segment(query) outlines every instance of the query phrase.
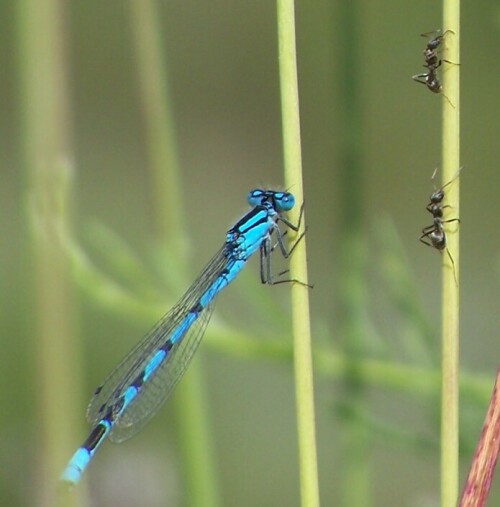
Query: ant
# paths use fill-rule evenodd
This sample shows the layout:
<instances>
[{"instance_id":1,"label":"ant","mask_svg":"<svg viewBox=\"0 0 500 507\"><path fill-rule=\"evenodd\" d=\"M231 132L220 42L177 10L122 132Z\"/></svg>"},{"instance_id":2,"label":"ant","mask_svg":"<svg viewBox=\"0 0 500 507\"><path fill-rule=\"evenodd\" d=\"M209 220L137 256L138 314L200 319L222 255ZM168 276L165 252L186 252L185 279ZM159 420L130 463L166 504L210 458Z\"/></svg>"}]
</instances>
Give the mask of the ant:
<instances>
[{"instance_id":1,"label":"ant","mask_svg":"<svg viewBox=\"0 0 500 507\"><path fill-rule=\"evenodd\" d=\"M444 208L451 207L450 205L441 205L445 195L444 189L454 181L459 175L462 168L460 168L457 172L455 176L443 186L439 188L435 188L434 192L429 196L429 202L426 207L427 211L433 215L433 217L438 217L442 218L443 214L442 211ZM437 172L437 167L433 173L431 179L434 180Z\"/></svg>"},{"instance_id":2,"label":"ant","mask_svg":"<svg viewBox=\"0 0 500 507\"><path fill-rule=\"evenodd\" d=\"M442 85L437 72L443 61L447 63L452 63L447 60L443 60L438 57L438 50L444 39L448 33L455 33L451 30L446 30L445 32L429 40L423 52L425 61L424 67L427 69L427 72L412 76L412 79L419 83L426 85L428 89L434 93L442 93ZM430 33L436 33L434 32L426 33L420 35L428 38ZM448 98L443 94L447 101L454 107Z\"/></svg>"},{"instance_id":3,"label":"ant","mask_svg":"<svg viewBox=\"0 0 500 507\"><path fill-rule=\"evenodd\" d=\"M423 52L424 53L425 63L424 67L430 69L431 67L436 69L442 64L442 60L438 59L437 52L438 49L447 34L450 33L455 34L455 32L449 29L443 33L432 39L428 41L426 48ZM440 30L435 32L429 32L420 35L423 37L428 37L432 33L440 33ZM446 59L445 62L450 63Z\"/></svg>"},{"instance_id":4,"label":"ant","mask_svg":"<svg viewBox=\"0 0 500 507\"><path fill-rule=\"evenodd\" d=\"M460 219L455 217L447 220L443 220L443 209L451 206L442 204L445 194L444 189L454 181L459 176L460 168L456 175L442 187L438 188L430 195L429 202L426 207L427 211L433 215L433 224L422 229L422 233L419 239L423 243L428 246L435 248L441 252L446 250L454 271L455 282L457 282L456 277L454 260L447 247L447 242L444 224L449 223L456 222L460 223ZM433 173L432 179L434 179L437 169Z\"/></svg>"}]
</instances>

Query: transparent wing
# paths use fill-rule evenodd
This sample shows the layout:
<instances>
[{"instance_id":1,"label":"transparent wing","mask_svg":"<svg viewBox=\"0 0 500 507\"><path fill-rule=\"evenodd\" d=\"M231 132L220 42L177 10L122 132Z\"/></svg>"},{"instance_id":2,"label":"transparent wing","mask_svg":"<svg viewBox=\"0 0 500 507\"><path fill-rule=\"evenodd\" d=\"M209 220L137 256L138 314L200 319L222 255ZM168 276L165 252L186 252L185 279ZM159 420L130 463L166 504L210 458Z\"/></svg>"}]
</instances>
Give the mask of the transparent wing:
<instances>
[{"instance_id":1,"label":"transparent wing","mask_svg":"<svg viewBox=\"0 0 500 507\"><path fill-rule=\"evenodd\" d=\"M115 441L122 441L130 437L144 425L156 412L168 396L184 372L200 341L213 310L213 301L219 291L229 283L229 279L224 274L233 267L233 261L229 259L224 246L212 259L182 298L127 355L96 391L87 409L87 420L92 424L97 424L111 409L113 420L113 427L110 438ZM117 409L124 394L130 386L137 384L136 380L141 377L157 355L159 350L168 344L168 352L142 384L137 389L137 394L122 412ZM193 309L199 305L202 297L204 305L198 313L193 313Z\"/></svg>"},{"instance_id":2,"label":"transparent wing","mask_svg":"<svg viewBox=\"0 0 500 507\"><path fill-rule=\"evenodd\" d=\"M121 415L117 419L109 435L110 440L118 443L128 439L140 430L156 413L169 396L183 375L196 351L210 319L215 305L210 304L197 319L195 323L189 328L183 338L179 340L156 371L142 388L140 393Z\"/></svg>"}]
</instances>

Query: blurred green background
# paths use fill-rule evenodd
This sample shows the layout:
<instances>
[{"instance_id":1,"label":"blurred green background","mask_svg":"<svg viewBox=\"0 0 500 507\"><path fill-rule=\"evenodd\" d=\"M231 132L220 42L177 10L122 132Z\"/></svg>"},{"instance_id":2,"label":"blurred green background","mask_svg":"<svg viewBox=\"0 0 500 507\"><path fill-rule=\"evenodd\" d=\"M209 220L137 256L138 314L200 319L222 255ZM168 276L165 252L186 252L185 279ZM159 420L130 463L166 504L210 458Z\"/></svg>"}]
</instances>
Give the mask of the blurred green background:
<instances>
[{"instance_id":1,"label":"blurred green background","mask_svg":"<svg viewBox=\"0 0 500 507\"><path fill-rule=\"evenodd\" d=\"M346 30L342 2L297 2L296 6L298 57L309 257L312 323L315 345L334 352L342 348L342 295L337 282L344 269L338 254L342 236L338 233L347 170L342 151L349 116L344 78L354 75L361 129L358 150L362 223L366 266L363 271L364 329L372 331L362 338L372 345L365 354L393 362L432 368L437 363L409 356L405 343L409 326L390 285L391 251L405 269L419 306L439 351L440 255L418 243L419 231L430 222L425 206L433 188L430 176L440 162L440 98L410 80L421 69L425 40L418 35L441 27L439 2L357 2L353 34ZM226 229L246 210L246 193L255 186L281 187L283 183L275 3L261 0L168 1L156 4L181 174L180 201L187 231L187 276L169 288L158 282L165 295L165 312L220 245ZM129 0L62 2L71 148L72 185L70 202L74 235L100 269L107 270L96 234L96 223L111 230L134 251L152 277L163 268L175 280L159 254L146 142L148 138L140 96ZM213 462L222 505L299 506L292 366L290 360L256 359L213 344L219 323L262 341L277 329L287 339L288 288L258 287L258 263L253 261L245 274L218 299L214 328L209 330L195 361L203 363L203 387L209 409L206 422L214 450ZM31 3L0 1L0 147L1 314L3 346L0 360L3 406L0 416L0 505L47 505L43 491L58 477L44 478L39 357L34 248L27 202L35 184L23 153L27 134L24 114L22 9ZM500 176L495 159L499 144L500 3L481 0L463 5L461 51L462 172L461 179L461 367L485 380L481 401L463 400L461 409L464 437L461 450L463 483L499 361L497 300L500 286L499 199ZM438 398L367 384L361 416L342 396L343 383L340 375L318 374L316 388L320 486L323 505L340 505L346 448L337 439L352 418L363 420L369 434L365 466L369 469L371 505L422 507L439 505ZM88 469L87 505L184 505L176 435L178 428L170 402L138 437L120 446L105 444ZM77 417L67 459L85 437L84 416L87 397L155 320L124 315L98 303L76 282L71 304L75 313L78 363L70 367L81 387L71 414L52 428L56 441L59 430ZM500 498L498 479L488 505L496 505ZM55 363L69 358L54 354Z\"/></svg>"}]
</instances>

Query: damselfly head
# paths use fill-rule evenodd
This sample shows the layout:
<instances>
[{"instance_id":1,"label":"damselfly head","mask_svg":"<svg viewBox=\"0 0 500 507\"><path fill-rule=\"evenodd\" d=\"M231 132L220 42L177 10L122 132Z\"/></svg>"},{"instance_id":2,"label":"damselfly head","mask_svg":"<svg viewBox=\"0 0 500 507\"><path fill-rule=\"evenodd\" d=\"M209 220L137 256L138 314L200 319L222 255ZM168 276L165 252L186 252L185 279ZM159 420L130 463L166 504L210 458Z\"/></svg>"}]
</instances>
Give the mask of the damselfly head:
<instances>
[{"instance_id":1,"label":"damselfly head","mask_svg":"<svg viewBox=\"0 0 500 507\"><path fill-rule=\"evenodd\" d=\"M276 211L289 211L295 206L295 199L294 195L288 192L277 191L257 189L253 189L248 195L247 200L251 206L256 206L264 204L266 202L270 202Z\"/></svg>"}]
</instances>

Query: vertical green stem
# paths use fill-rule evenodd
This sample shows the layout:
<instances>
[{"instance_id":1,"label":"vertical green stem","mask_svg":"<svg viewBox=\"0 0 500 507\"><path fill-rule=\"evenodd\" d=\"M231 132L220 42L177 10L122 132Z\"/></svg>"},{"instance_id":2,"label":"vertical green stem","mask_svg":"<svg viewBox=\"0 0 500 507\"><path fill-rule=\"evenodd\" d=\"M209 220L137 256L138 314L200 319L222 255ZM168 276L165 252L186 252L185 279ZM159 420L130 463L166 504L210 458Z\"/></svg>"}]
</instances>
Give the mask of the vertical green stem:
<instances>
[{"instance_id":1,"label":"vertical green stem","mask_svg":"<svg viewBox=\"0 0 500 507\"><path fill-rule=\"evenodd\" d=\"M294 357L296 400L300 476L301 506L319 507L319 493L315 425L315 414L309 309L308 288L299 284L293 284L291 289L292 297L292 318L294 341ZM278 22L279 60L282 113L282 121L285 179L287 187L292 188L300 205L303 201L301 146L296 50L294 4L293 0L277 0ZM291 259L290 268L291 277L307 283L307 268L306 243L305 238L297 247ZM298 217L297 209L294 217Z\"/></svg>"},{"instance_id":2,"label":"vertical green stem","mask_svg":"<svg viewBox=\"0 0 500 507\"><path fill-rule=\"evenodd\" d=\"M459 426L458 422L459 342L459 229L453 222L447 229L447 247L450 255L442 255L443 262L442 353L442 408L441 431L441 507L451 507L457 505L458 491L458 460ZM443 81L444 93L449 100L443 100L443 145L442 150L443 184L455 177L460 166L460 100L459 89L460 65L444 63ZM443 23L444 30L454 30L445 38L443 59L456 63L460 63L460 0L444 0ZM447 187L445 203L445 219L459 216L459 177L455 182Z\"/></svg>"},{"instance_id":3,"label":"vertical green stem","mask_svg":"<svg viewBox=\"0 0 500 507\"><path fill-rule=\"evenodd\" d=\"M168 237L170 253L175 253L175 258L184 259L186 251L185 239L184 212L182 205L181 179L177 148L172 104L169 99L168 76L164 53L162 49L160 18L156 0L130 0L131 17L136 56L137 72L140 89L140 97L146 134L147 152L149 163L149 171L152 177L151 190L155 211L155 217L158 235L163 241Z\"/></svg>"},{"instance_id":4,"label":"vertical green stem","mask_svg":"<svg viewBox=\"0 0 500 507\"><path fill-rule=\"evenodd\" d=\"M339 47L337 67L342 71L338 74L339 90L339 105L338 112L340 123L344 127L339 141L340 159L339 192L339 238L338 259L339 325L343 348L347 356L353 360L347 371L343 386L344 394L354 406L361 410L366 401L364 382L360 381L359 360L364 354L365 318L367 290L364 272L366 261L365 234L363 220L363 133L360 82L360 71L362 63L359 47L361 36L359 25L359 1L340 2L338 7L337 38ZM339 429L342 451L342 463L341 504L353 507L368 506L371 502L369 446L367 429L363 421L352 420L344 423Z\"/></svg>"},{"instance_id":5,"label":"vertical green stem","mask_svg":"<svg viewBox=\"0 0 500 507\"><path fill-rule=\"evenodd\" d=\"M187 255L187 243L182 196L180 164L178 158L172 105L168 89L168 76L162 44L157 0L130 0L131 14L143 114L146 130L147 148L151 178L151 190L158 237L163 248L168 246L168 258L176 262L176 270L181 274L176 278L188 280ZM220 504L216 475L216 469L207 408L205 404L204 385L200 363L196 359L176 391L174 398L178 439L182 460L182 471L186 504L195 507L214 507Z\"/></svg>"},{"instance_id":6,"label":"vertical green stem","mask_svg":"<svg viewBox=\"0 0 500 507\"><path fill-rule=\"evenodd\" d=\"M74 319L75 305L68 270L67 258L59 240L58 228L62 221L68 221L68 195L71 151L69 135L69 111L64 58L64 9L60 0L19 0L18 8L23 122L23 135L27 178L30 182L29 210L33 235L35 318L33 334L36 365L35 376L38 427L37 485L32 487L39 506L77 505L86 489L81 488L78 494L67 498L56 497L57 479L77 440L81 406L79 396L81 379Z\"/></svg>"}]
</instances>

